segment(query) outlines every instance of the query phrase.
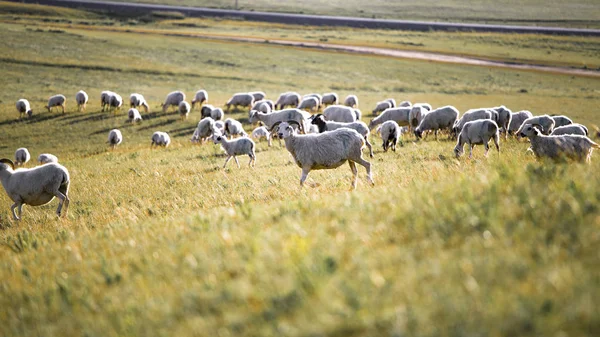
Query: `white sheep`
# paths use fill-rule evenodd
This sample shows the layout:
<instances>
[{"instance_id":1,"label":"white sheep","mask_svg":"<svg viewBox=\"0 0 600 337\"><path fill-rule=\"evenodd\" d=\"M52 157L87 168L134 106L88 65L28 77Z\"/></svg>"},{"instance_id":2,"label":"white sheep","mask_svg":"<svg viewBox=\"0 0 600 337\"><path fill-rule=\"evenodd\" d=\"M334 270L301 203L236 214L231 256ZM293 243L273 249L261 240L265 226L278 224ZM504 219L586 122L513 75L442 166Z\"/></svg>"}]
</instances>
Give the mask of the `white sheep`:
<instances>
[{"instance_id":1,"label":"white sheep","mask_svg":"<svg viewBox=\"0 0 600 337\"><path fill-rule=\"evenodd\" d=\"M445 106L430 112L424 116L417 128L415 128L414 133L417 139L422 138L423 133L427 131L434 131L435 139L437 140L438 131L446 129L450 132L453 126L456 122L458 117L459 111L455 107L451 106Z\"/></svg>"},{"instance_id":2,"label":"white sheep","mask_svg":"<svg viewBox=\"0 0 600 337\"><path fill-rule=\"evenodd\" d=\"M301 101L301 97L298 93L294 92L288 92L281 100L280 102L278 99L278 103L275 104L275 107L279 107L279 109L283 109L287 107L292 107L294 108L299 105Z\"/></svg>"},{"instance_id":3,"label":"white sheep","mask_svg":"<svg viewBox=\"0 0 600 337\"><path fill-rule=\"evenodd\" d=\"M31 156L27 148L20 148L16 150L15 155L15 165L18 166L22 166L28 162L31 158Z\"/></svg>"},{"instance_id":4,"label":"white sheep","mask_svg":"<svg viewBox=\"0 0 600 337\"><path fill-rule=\"evenodd\" d=\"M498 151L500 154L499 139L499 127L492 119L480 119L478 120L470 121L464 124L458 137L457 145L455 146L454 151L457 158L461 156L464 152L464 145L469 143L470 149L469 158L472 158L472 152L475 145L484 145L485 149L485 156L487 157L489 149L489 142L492 138Z\"/></svg>"},{"instance_id":5,"label":"white sheep","mask_svg":"<svg viewBox=\"0 0 600 337\"><path fill-rule=\"evenodd\" d=\"M224 135L216 134L213 137L213 142L216 144L221 144L222 148L224 149L228 156L223 166L224 169L232 157L234 159L239 169L240 167L238 160L236 156L241 155L246 155L250 156L249 167L254 167L256 159L255 150L255 143L249 138L245 137L236 139L229 140L228 141Z\"/></svg>"},{"instance_id":6,"label":"white sheep","mask_svg":"<svg viewBox=\"0 0 600 337\"><path fill-rule=\"evenodd\" d=\"M123 137L121 131L117 129L113 129L109 131L108 138L107 142L112 149L115 149L118 145L122 143L123 139Z\"/></svg>"},{"instance_id":7,"label":"white sheep","mask_svg":"<svg viewBox=\"0 0 600 337\"><path fill-rule=\"evenodd\" d=\"M297 107L298 109L316 112L319 108L319 102L317 98L315 97L307 97L301 101Z\"/></svg>"},{"instance_id":8,"label":"white sheep","mask_svg":"<svg viewBox=\"0 0 600 337\"><path fill-rule=\"evenodd\" d=\"M411 109L410 107L399 107L395 108L385 109L380 115L371 120L369 124L369 128L372 129L386 121L391 120L395 121L398 125L402 126L405 125L409 125L409 116Z\"/></svg>"},{"instance_id":9,"label":"white sheep","mask_svg":"<svg viewBox=\"0 0 600 337\"><path fill-rule=\"evenodd\" d=\"M142 121L142 117L139 111L135 108L130 108L128 112L128 119L130 123L135 123L140 122Z\"/></svg>"},{"instance_id":10,"label":"white sheep","mask_svg":"<svg viewBox=\"0 0 600 337\"><path fill-rule=\"evenodd\" d=\"M191 103L192 108L192 110L197 103L200 106L207 103L209 98L207 91L203 89L197 91Z\"/></svg>"},{"instance_id":11,"label":"white sheep","mask_svg":"<svg viewBox=\"0 0 600 337\"><path fill-rule=\"evenodd\" d=\"M244 130L242 124L238 121L234 119L229 118L225 120L224 133L227 136L232 136L230 137L237 136L246 137L248 136L246 132Z\"/></svg>"},{"instance_id":12,"label":"white sheep","mask_svg":"<svg viewBox=\"0 0 600 337\"><path fill-rule=\"evenodd\" d=\"M101 101L102 112L104 112L106 107L110 108L110 96L114 94L114 92L110 91L106 90L108 91L103 91L102 90L100 99Z\"/></svg>"},{"instance_id":13,"label":"white sheep","mask_svg":"<svg viewBox=\"0 0 600 337\"><path fill-rule=\"evenodd\" d=\"M41 164L54 163L58 163L58 159L55 155L47 153L42 153L44 154L40 154L37 159L40 165Z\"/></svg>"},{"instance_id":14,"label":"white sheep","mask_svg":"<svg viewBox=\"0 0 600 337\"><path fill-rule=\"evenodd\" d=\"M399 126L396 122L392 120L388 120L381 124L380 130L383 143L382 142L382 146L385 153L391 145L391 149L395 152L396 150L396 146L401 137L401 131Z\"/></svg>"},{"instance_id":15,"label":"white sheep","mask_svg":"<svg viewBox=\"0 0 600 337\"><path fill-rule=\"evenodd\" d=\"M277 126L277 132L279 137L284 139L286 147L294 159L296 163L302 170L302 175L300 181L302 187L308 175L311 170L328 169L333 169L343 165L347 160L354 176L352 183L352 188L356 188L358 177L358 171L355 162L365 167L368 179L373 186L374 184L371 172L371 164L362 158L362 150L365 145L364 137L354 130L346 128L342 128L328 132L316 134L296 135L294 130L291 124L298 124L294 121L284 122L276 123L271 130L272 132Z\"/></svg>"},{"instance_id":16,"label":"white sheep","mask_svg":"<svg viewBox=\"0 0 600 337\"><path fill-rule=\"evenodd\" d=\"M328 131L332 131L343 127L348 128L355 130L364 137L367 148L368 147L371 159L373 156L373 151L372 146L368 139L370 132L369 128L365 123L361 121L357 121L349 123L343 123L332 121L326 121L323 115L321 114L315 116L312 120L311 124L316 125L320 133Z\"/></svg>"},{"instance_id":17,"label":"white sheep","mask_svg":"<svg viewBox=\"0 0 600 337\"><path fill-rule=\"evenodd\" d=\"M586 136L588 135L588 131L586 127L580 124L574 123L572 124L566 125L554 128L551 134L552 136L565 135L577 135Z\"/></svg>"},{"instance_id":18,"label":"white sheep","mask_svg":"<svg viewBox=\"0 0 600 337\"><path fill-rule=\"evenodd\" d=\"M286 121L293 120L297 122L301 127L303 133L308 127L308 119L310 116L307 112L297 109L287 109L283 110L275 111L269 114L267 114L257 111L251 111L249 118L249 122L252 124L262 122L270 131L276 123Z\"/></svg>"},{"instance_id":19,"label":"white sheep","mask_svg":"<svg viewBox=\"0 0 600 337\"><path fill-rule=\"evenodd\" d=\"M523 122L529 118L533 117L533 115L530 111L524 110L517 112L511 114L511 120L508 129L508 134L512 134L519 130L520 126L524 123Z\"/></svg>"},{"instance_id":20,"label":"white sheep","mask_svg":"<svg viewBox=\"0 0 600 337\"><path fill-rule=\"evenodd\" d=\"M185 101L186 97L185 93L181 91L173 91L167 95L163 104L162 105L162 109L163 113L166 113L168 108L171 107L175 107L175 109L177 109L182 101Z\"/></svg>"},{"instance_id":21,"label":"white sheep","mask_svg":"<svg viewBox=\"0 0 600 337\"><path fill-rule=\"evenodd\" d=\"M251 109L254 103L254 96L248 93L235 93L225 104L225 110L229 111L232 108L236 108L239 106L244 107L248 107L248 109Z\"/></svg>"},{"instance_id":22,"label":"white sheep","mask_svg":"<svg viewBox=\"0 0 600 337\"><path fill-rule=\"evenodd\" d=\"M484 119L495 120L494 116L498 116L496 112L485 108L480 108L476 109L471 109L467 111L457 120L452 129L452 134L455 138L459 135L463 127L467 122Z\"/></svg>"},{"instance_id":23,"label":"white sheep","mask_svg":"<svg viewBox=\"0 0 600 337\"><path fill-rule=\"evenodd\" d=\"M517 138L519 138L521 131L525 126L530 125L537 125L541 132L545 135L550 135L553 130L555 125L555 121L548 115L539 115L541 116L536 116L526 119L521 125L517 131Z\"/></svg>"},{"instance_id":24,"label":"white sheep","mask_svg":"<svg viewBox=\"0 0 600 337\"><path fill-rule=\"evenodd\" d=\"M561 115L554 115L556 116L551 116L555 123L554 127L556 128L562 126L573 124L573 121L569 118L567 116Z\"/></svg>"},{"instance_id":25,"label":"white sheep","mask_svg":"<svg viewBox=\"0 0 600 337\"><path fill-rule=\"evenodd\" d=\"M115 93L112 93L109 97L109 107L111 108L115 108L115 112L120 109L123 103L123 100L121 96Z\"/></svg>"},{"instance_id":26,"label":"white sheep","mask_svg":"<svg viewBox=\"0 0 600 337\"><path fill-rule=\"evenodd\" d=\"M270 132L269 131L265 126L259 126L252 131L251 136L253 138L258 140L264 137L268 142L268 146L271 146L272 141Z\"/></svg>"},{"instance_id":27,"label":"white sheep","mask_svg":"<svg viewBox=\"0 0 600 337\"><path fill-rule=\"evenodd\" d=\"M155 145L158 146L168 147L170 145L171 141L169 134L165 132L156 131L152 136L151 141L152 139L151 146L152 149Z\"/></svg>"},{"instance_id":28,"label":"white sheep","mask_svg":"<svg viewBox=\"0 0 600 337\"><path fill-rule=\"evenodd\" d=\"M554 160L558 160L567 158L581 162L585 161L589 163L591 159L592 152L594 148L600 148L600 146L585 136L577 135L570 135L548 136L542 134L537 125L533 124L525 124L519 131L519 137L529 137L531 145L531 149L538 159L544 157Z\"/></svg>"},{"instance_id":29,"label":"white sheep","mask_svg":"<svg viewBox=\"0 0 600 337\"><path fill-rule=\"evenodd\" d=\"M273 109L273 103L268 101L260 100L262 101L255 102L255 103L252 108L251 111L253 110L260 111L267 114L271 113Z\"/></svg>"},{"instance_id":30,"label":"white sheep","mask_svg":"<svg viewBox=\"0 0 600 337\"><path fill-rule=\"evenodd\" d=\"M84 111L86 110L86 106L89 98L88 94L85 91L81 90L77 92L75 96L75 100L78 106L78 111Z\"/></svg>"},{"instance_id":31,"label":"white sheep","mask_svg":"<svg viewBox=\"0 0 600 337\"><path fill-rule=\"evenodd\" d=\"M429 112L428 110L423 107L419 105L413 105L409 113L409 128L416 128L420 124L423 119Z\"/></svg>"},{"instance_id":32,"label":"white sheep","mask_svg":"<svg viewBox=\"0 0 600 337\"><path fill-rule=\"evenodd\" d=\"M66 216L69 203L68 192L70 180L68 170L58 163L51 163L39 166L29 169L20 169L16 170L12 161L8 159L0 159L0 179L7 194L14 203L11 207L13 218L17 221L21 219L23 205L38 206L46 204L53 200L55 196L60 199L56 214L61 217L61 212L64 204L64 215ZM14 211L18 209L18 216Z\"/></svg>"},{"instance_id":33,"label":"white sheep","mask_svg":"<svg viewBox=\"0 0 600 337\"><path fill-rule=\"evenodd\" d=\"M49 113L53 107L61 107L63 113L65 112L66 102L66 97L63 95L59 94L50 97L46 106L45 106Z\"/></svg>"},{"instance_id":34,"label":"white sheep","mask_svg":"<svg viewBox=\"0 0 600 337\"><path fill-rule=\"evenodd\" d=\"M187 119L188 116L191 110L191 107L189 103L185 101L179 102L178 111L181 119Z\"/></svg>"},{"instance_id":35,"label":"white sheep","mask_svg":"<svg viewBox=\"0 0 600 337\"><path fill-rule=\"evenodd\" d=\"M358 108L359 102L358 104L358 99L356 95L349 95L345 98L344 105L346 106L354 108Z\"/></svg>"},{"instance_id":36,"label":"white sheep","mask_svg":"<svg viewBox=\"0 0 600 337\"><path fill-rule=\"evenodd\" d=\"M509 132L505 131L509 129L512 119L512 115L513 115L511 110L502 105L501 106L489 108L491 110L495 112L495 120L500 129L500 131L505 133L505 139L509 138L508 137L508 133Z\"/></svg>"},{"instance_id":37,"label":"white sheep","mask_svg":"<svg viewBox=\"0 0 600 337\"><path fill-rule=\"evenodd\" d=\"M210 117L206 117L201 120L198 124L196 128L192 137L192 142L198 142L202 143L211 136L215 133L223 133L224 129L217 132L217 128L215 120Z\"/></svg>"},{"instance_id":38,"label":"white sheep","mask_svg":"<svg viewBox=\"0 0 600 337\"><path fill-rule=\"evenodd\" d=\"M432 106L428 103L416 103L412 106L417 106L421 107L426 110L428 111L432 111Z\"/></svg>"},{"instance_id":39,"label":"white sheep","mask_svg":"<svg viewBox=\"0 0 600 337\"><path fill-rule=\"evenodd\" d=\"M148 113L149 109L149 106L144 97L144 96L138 93L132 93L130 96L130 108L136 108L143 107L145 112Z\"/></svg>"},{"instance_id":40,"label":"white sheep","mask_svg":"<svg viewBox=\"0 0 600 337\"><path fill-rule=\"evenodd\" d=\"M266 98L266 94L264 92L260 91L257 91L253 92L248 93L253 96L255 102L256 101L260 101L265 99Z\"/></svg>"},{"instance_id":41,"label":"white sheep","mask_svg":"<svg viewBox=\"0 0 600 337\"><path fill-rule=\"evenodd\" d=\"M404 101L400 102L397 106L398 107L411 107L412 105L413 104L409 101Z\"/></svg>"},{"instance_id":42,"label":"white sheep","mask_svg":"<svg viewBox=\"0 0 600 337\"><path fill-rule=\"evenodd\" d=\"M382 101L377 103L375 108L371 112L375 115L378 115L376 114L382 112L385 110L393 107L391 102L386 100L387 101Z\"/></svg>"},{"instance_id":43,"label":"white sheep","mask_svg":"<svg viewBox=\"0 0 600 337\"><path fill-rule=\"evenodd\" d=\"M24 114L28 116L26 117L31 117L33 113L28 100L24 99L19 99L16 103L16 108L20 115L20 120Z\"/></svg>"},{"instance_id":44,"label":"white sheep","mask_svg":"<svg viewBox=\"0 0 600 337\"><path fill-rule=\"evenodd\" d=\"M322 95L321 95L317 93L309 93L311 94L307 94L303 96L302 95L302 100L307 99L305 98L313 97L317 99L318 103L318 109L320 109L322 104Z\"/></svg>"},{"instance_id":45,"label":"white sheep","mask_svg":"<svg viewBox=\"0 0 600 337\"><path fill-rule=\"evenodd\" d=\"M383 100L390 103L391 104L391 108L393 108L397 107L397 105L395 99L391 98L387 98L389 99Z\"/></svg>"},{"instance_id":46,"label":"white sheep","mask_svg":"<svg viewBox=\"0 0 600 337\"><path fill-rule=\"evenodd\" d=\"M339 122L350 123L358 120L358 116L356 112L353 108L347 106L339 105L331 105L323 110L323 114L326 120Z\"/></svg>"},{"instance_id":47,"label":"white sheep","mask_svg":"<svg viewBox=\"0 0 600 337\"><path fill-rule=\"evenodd\" d=\"M326 93L324 94L323 94L321 102L322 106L326 106L338 104L339 100L338 95L335 93Z\"/></svg>"}]
</instances>

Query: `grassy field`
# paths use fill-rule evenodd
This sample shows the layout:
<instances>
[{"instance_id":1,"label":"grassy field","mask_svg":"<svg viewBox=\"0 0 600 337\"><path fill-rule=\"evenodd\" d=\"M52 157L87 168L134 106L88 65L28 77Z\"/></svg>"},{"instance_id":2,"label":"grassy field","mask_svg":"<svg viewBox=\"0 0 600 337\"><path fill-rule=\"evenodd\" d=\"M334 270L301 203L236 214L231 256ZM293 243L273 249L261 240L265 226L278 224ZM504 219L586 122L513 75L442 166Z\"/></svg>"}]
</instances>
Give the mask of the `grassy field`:
<instances>
[{"instance_id":1,"label":"grassy field","mask_svg":"<svg viewBox=\"0 0 600 337\"><path fill-rule=\"evenodd\" d=\"M180 88L190 96L199 88L208 89L211 103L220 106L233 92L264 90L271 99L283 91L357 93L366 120L374 103L385 98L468 108L504 104L513 110L528 109L536 113L563 113L586 125L599 124L600 81L596 79L443 64L258 44L234 43L122 31L112 32L34 24L26 19L0 23L0 75L7 80L0 82L0 157L12 157L16 148L26 146L34 157L43 152L55 153L71 173L71 205L67 219L54 218L57 201L35 208L25 206L22 222L10 221L10 199L0 192L0 336L72 335L101 336L243 336L592 336L600 334L600 255L600 161L596 152L591 165L541 163L525 152L528 144L511 139L501 143L502 153L483 158L483 148L477 147L474 160L452 158L454 143L446 140L415 142L408 135L396 153L382 153L378 136L371 136L377 149L373 163L376 186L369 187L361 167L358 190L351 192L349 167L310 173L310 187L298 188L299 171L284 148L257 143L257 168L221 167L225 159L218 145L193 145L189 140L199 119L198 111L182 122L174 112L162 113L158 106L167 93ZM114 114L100 111L99 92L110 89L127 98L132 91L144 94L152 108L140 125L128 125L124 110ZM58 92L68 96L67 114L44 112L47 97ZM169 132L174 142L168 149L150 149L150 135L157 130ZM20 122L13 102L22 97L31 100L34 118ZM109 129L120 128L126 140L111 152L105 143ZM90 94L88 112L76 113L74 94L82 88ZM245 122L248 113L239 110L227 115Z\"/></svg>"}]
</instances>

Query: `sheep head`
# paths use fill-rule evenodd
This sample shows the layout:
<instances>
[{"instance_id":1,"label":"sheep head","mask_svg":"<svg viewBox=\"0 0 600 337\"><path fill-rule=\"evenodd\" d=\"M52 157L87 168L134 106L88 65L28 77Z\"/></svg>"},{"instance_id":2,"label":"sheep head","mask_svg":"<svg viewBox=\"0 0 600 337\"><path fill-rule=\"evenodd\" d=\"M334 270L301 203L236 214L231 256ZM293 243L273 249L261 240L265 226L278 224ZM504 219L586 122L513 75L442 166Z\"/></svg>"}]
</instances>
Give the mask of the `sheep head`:
<instances>
[{"instance_id":1,"label":"sheep head","mask_svg":"<svg viewBox=\"0 0 600 337\"><path fill-rule=\"evenodd\" d=\"M6 158L2 158L1 160L0 158L0 163L3 164L5 164L9 166L14 170L15 169L15 165L12 160Z\"/></svg>"},{"instance_id":2,"label":"sheep head","mask_svg":"<svg viewBox=\"0 0 600 337\"><path fill-rule=\"evenodd\" d=\"M541 128L542 127L538 124L528 124L523 126L523 127L518 134L519 137L528 137L537 136L541 134L541 132L539 128Z\"/></svg>"}]
</instances>

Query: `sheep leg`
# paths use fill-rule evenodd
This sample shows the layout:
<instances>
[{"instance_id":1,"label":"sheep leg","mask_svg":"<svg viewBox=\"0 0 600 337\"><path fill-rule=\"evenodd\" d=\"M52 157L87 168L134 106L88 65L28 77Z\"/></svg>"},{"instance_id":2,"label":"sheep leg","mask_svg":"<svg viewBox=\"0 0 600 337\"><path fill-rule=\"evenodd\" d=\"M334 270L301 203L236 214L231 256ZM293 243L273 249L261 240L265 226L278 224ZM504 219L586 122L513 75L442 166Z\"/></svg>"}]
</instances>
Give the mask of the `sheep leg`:
<instances>
[{"instance_id":1,"label":"sheep leg","mask_svg":"<svg viewBox=\"0 0 600 337\"><path fill-rule=\"evenodd\" d=\"M438 141L438 132L437 128L434 132L435 140L436 141Z\"/></svg>"},{"instance_id":2,"label":"sheep leg","mask_svg":"<svg viewBox=\"0 0 600 337\"><path fill-rule=\"evenodd\" d=\"M11 210L13 215L14 220L18 221L21 220L22 204L21 202L16 202L11 206ZM18 206L18 210L19 216L16 215L15 210Z\"/></svg>"},{"instance_id":3,"label":"sheep leg","mask_svg":"<svg viewBox=\"0 0 600 337\"><path fill-rule=\"evenodd\" d=\"M67 195L62 193L58 191L54 194L57 198L61 199L60 200L56 213L58 217L60 217L63 206L65 207L65 211L63 215L64 216L66 216L68 209L69 203L70 201Z\"/></svg>"},{"instance_id":4,"label":"sheep leg","mask_svg":"<svg viewBox=\"0 0 600 337\"><path fill-rule=\"evenodd\" d=\"M351 188L351 190L355 190L357 185L358 177L358 171L354 162L349 160L348 162L350 167L353 174Z\"/></svg>"},{"instance_id":5,"label":"sheep leg","mask_svg":"<svg viewBox=\"0 0 600 337\"><path fill-rule=\"evenodd\" d=\"M494 137L494 142L498 152L498 154L500 154L499 143L499 137L497 133Z\"/></svg>"},{"instance_id":6,"label":"sheep leg","mask_svg":"<svg viewBox=\"0 0 600 337\"><path fill-rule=\"evenodd\" d=\"M232 156L228 156L223 166L223 168L225 168L228 162L231 160Z\"/></svg>"},{"instance_id":7,"label":"sheep leg","mask_svg":"<svg viewBox=\"0 0 600 337\"><path fill-rule=\"evenodd\" d=\"M472 157L472 153L474 146L473 144L469 144L470 146L470 150L469 159L473 158Z\"/></svg>"},{"instance_id":8,"label":"sheep leg","mask_svg":"<svg viewBox=\"0 0 600 337\"><path fill-rule=\"evenodd\" d=\"M253 165L252 165L255 159L254 158L251 154L250 156L249 167L253 167Z\"/></svg>"},{"instance_id":9,"label":"sheep leg","mask_svg":"<svg viewBox=\"0 0 600 337\"><path fill-rule=\"evenodd\" d=\"M233 156L234 159L238 167L239 169L240 167L239 162L236 156Z\"/></svg>"},{"instance_id":10,"label":"sheep leg","mask_svg":"<svg viewBox=\"0 0 600 337\"><path fill-rule=\"evenodd\" d=\"M371 166L370 162L369 162L365 160L361 157L360 157L356 159L355 162L365 167L367 173L367 177L372 186L374 186L374 182L372 177Z\"/></svg>"},{"instance_id":11,"label":"sheep leg","mask_svg":"<svg viewBox=\"0 0 600 337\"><path fill-rule=\"evenodd\" d=\"M373 152L372 145L369 141L367 136L364 137L365 141L365 142L370 152L370 157L373 158L374 156Z\"/></svg>"},{"instance_id":12,"label":"sheep leg","mask_svg":"<svg viewBox=\"0 0 600 337\"><path fill-rule=\"evenodd\" d=\"M489 145L487 142L485 143L484 144L485 151L484 156L487 158L489 150Z\"/></svg>"},{"instance_id":13,"label":"sheep leg","mask_svg":"<svg viewBox=\"0 0 600 337\"><path fill-rule=\"evenodd\" d=\"M304 183L307 178L310 171L310 168L302 168L302 173L300 181L300 186L303 187L304 185Z\"/></svg>"}]
</instances>

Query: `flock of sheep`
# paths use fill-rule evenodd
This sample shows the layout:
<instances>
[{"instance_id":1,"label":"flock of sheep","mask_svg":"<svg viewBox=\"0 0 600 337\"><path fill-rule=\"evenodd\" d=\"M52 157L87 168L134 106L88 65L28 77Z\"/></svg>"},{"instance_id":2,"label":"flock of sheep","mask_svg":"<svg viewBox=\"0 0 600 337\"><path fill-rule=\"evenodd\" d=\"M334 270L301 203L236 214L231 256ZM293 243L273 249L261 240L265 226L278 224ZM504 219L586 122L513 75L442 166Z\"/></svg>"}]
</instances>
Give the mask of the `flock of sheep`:
<instances>
[{"instance_id":1,"label":"flock of sheep","mask_svg":"<svg viewBox=\"0 0 600 337\"><path fill-rule=\"evenodd\" d=\"M500 151L500 133L504 133L506 140L510 134L529 138L531 151L537 156L556 160L563 158L589 162L593 149L600 146L588 138L588 129L565 116L534 115L528 111L513 112L504 106L467 110L459 119L459 112L453 105L434 109L427 103L412 104L406 101L397 104L393 98L378 102L372 111L376 116L367 124L361 121L362 114L358 107L358 97L350 94L342 103L336 93L301 95L295 92L282 93L276 101L268 100L263 92L236 93L224 105L225 110L208 104L208 92L199 89L190 104L186 100L186 95L180 91L169 93L161 107L164 113L171 107L176 108L182 118L186 118L196 106L200 107L201 118L191 138L192 142L204 142L210 138L215 144L220 144L227 154L224 166L233 158L239 167L237 156L246 155L250 157L249 165L253 166L256 160L254 139L266 138L270 147L273 136L283 140L286 148L302 171L300 182L302 186L311 170L336 168L348 162L353 174L352 188L356 188L358 176L356 163L366 168L368 181L373 184L371 164L363 158L363 148L368 147L370 157L374 156L369 138L371 130L376 129L381 136L384 153L390 148L394 151L403 133L413 132L417 141L432 132L437 140L439 132L447 133L448 137L458 141L453 151L458 158L464 153L464 145L469 144L471 158L474 145L483 145L487 157L490 139L494 141L496 149ZM15 162L8 159L0 159L0 181L14 203L11 208L15 220L20 220L22 204L36 206L48 203L56 196L60 201L56 214L60 217L63 206L65 215L68 208L69 173L53 154L42 154L37 158L41 165L33 168L16 168L28 162L31 156L26 148L19 148L15 154ZM129 122L142 122L141 107L147 114L149 106L142 94L134 93L130 95ZM225 113L237 107L249 109L248 122L263 124L253 130L250 138L244 130L242 123L232 118L225 118ZM103 91L100 98L102 111L120 109L123 104L122 96L110 91ZM169 146L171 139L166 132L156 131L151 138L151 146ZM50 97L45 108L49 111L55 107L65 111L66 99L63 94ZM15 105L21 117L34 115L30 103L25 99L19 99ZM117 128L109 132L107 144L114 148L123 142L123 135ZM79 91L75 97L79 111L85 110L89 97L84 91Z\"/></svg>"}]
</instances>

